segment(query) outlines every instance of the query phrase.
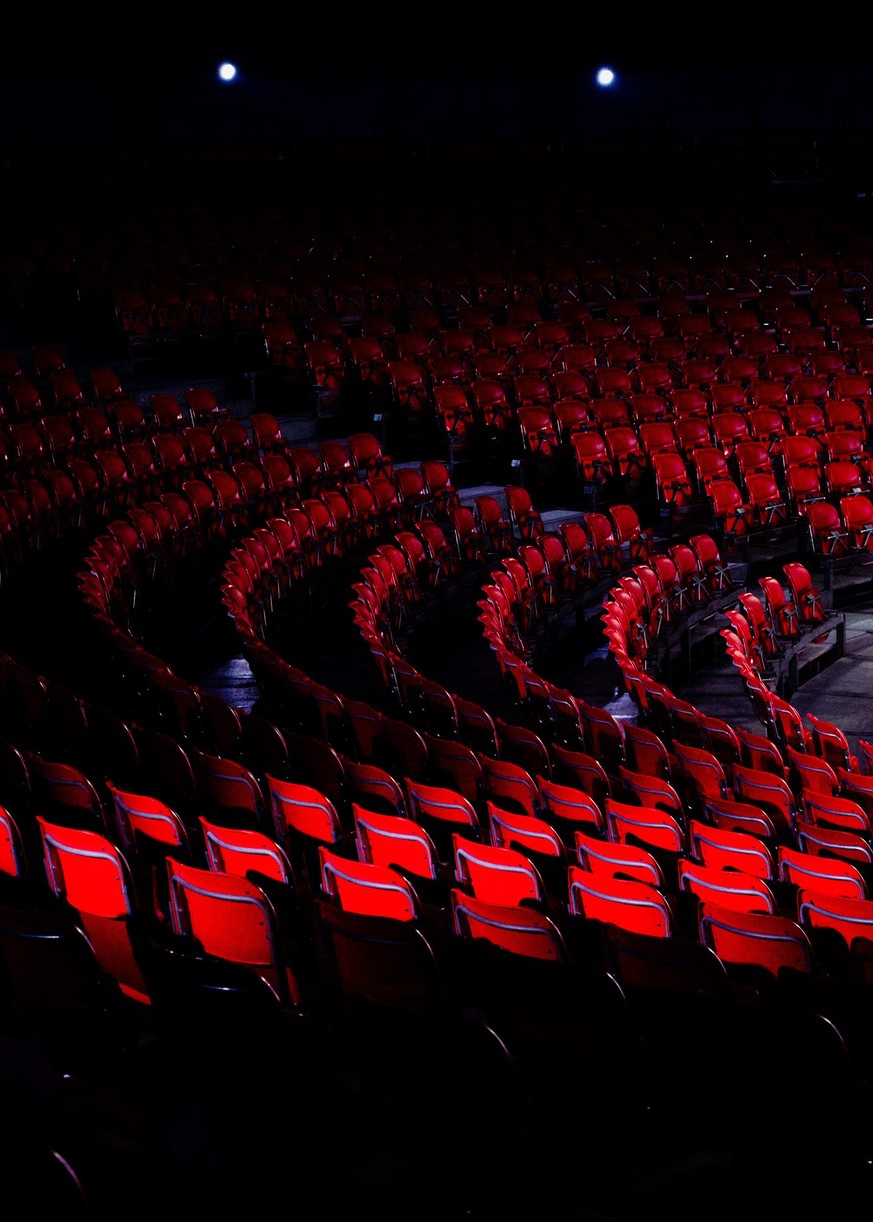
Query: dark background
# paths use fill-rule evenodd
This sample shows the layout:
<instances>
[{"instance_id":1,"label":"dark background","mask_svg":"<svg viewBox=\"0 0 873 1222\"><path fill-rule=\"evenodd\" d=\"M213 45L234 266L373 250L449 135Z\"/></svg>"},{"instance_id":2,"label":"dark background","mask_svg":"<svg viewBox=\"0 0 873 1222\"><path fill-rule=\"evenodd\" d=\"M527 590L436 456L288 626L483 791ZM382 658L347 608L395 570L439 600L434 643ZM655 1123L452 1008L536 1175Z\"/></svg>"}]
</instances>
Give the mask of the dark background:
<instances>
[{"instance_id":1,"label":"dark background","mask_svg":"<svg viewBox=\"0 0 873 1222\"><path fill-rule=\"evenodd\" d=\"M689 134L803 132L835 144L865 133L873 120L868 30L861 13L811 5L726 7L685 4L641 9L639 5L523 6L314 7L249 5L223 8L162 3L141 8L47 13L45 9L5 16L0 65L0 141L20 149L34 142L249 141L520 136L572 137L576 133L636 131ZM604 62L616 68L620 84L607 96L593 87L593 71ZM222 57L235 60L241 73L232 88L219 84L214 71Z\"/></svg>"}]
</instances>

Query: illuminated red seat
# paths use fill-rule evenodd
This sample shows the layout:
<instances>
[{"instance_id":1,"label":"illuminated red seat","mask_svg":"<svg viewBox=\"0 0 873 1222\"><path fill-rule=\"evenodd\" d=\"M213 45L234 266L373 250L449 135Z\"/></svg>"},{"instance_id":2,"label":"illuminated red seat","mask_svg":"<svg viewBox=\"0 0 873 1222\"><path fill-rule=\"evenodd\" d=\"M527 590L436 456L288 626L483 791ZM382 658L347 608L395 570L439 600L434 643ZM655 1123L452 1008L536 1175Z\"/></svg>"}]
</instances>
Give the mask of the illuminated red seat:
<instances>
[{"instance_id":1,"label":"illuminated red seat","mask_svg":"<svg viewBox=\"0 0 873 1222\"><path fill-rule=\"evenodd\" d=\"M674 916L666 896L655 886L632 879L612 877L605 873L594 872L571 864L568 868L569 911L570 915L657 937L671 937L674 925Z\"/></svg>"},{"instance_id":2,"label":"illuminated red seat","mask_svg":"<svg viewBox=\"0 0 873 1222\"><path fill-rule=\"evenodd\" d=\"M275 910L265 892L252 882L240 876L191 866L168 858L167 863L171 922L173 933L182 938L194 938L206 954L247 966L264 979L283 1001L289 1004L299 1000L299 989L294 975L286 961L285 949Z\"/></svg>"}]
</instances>

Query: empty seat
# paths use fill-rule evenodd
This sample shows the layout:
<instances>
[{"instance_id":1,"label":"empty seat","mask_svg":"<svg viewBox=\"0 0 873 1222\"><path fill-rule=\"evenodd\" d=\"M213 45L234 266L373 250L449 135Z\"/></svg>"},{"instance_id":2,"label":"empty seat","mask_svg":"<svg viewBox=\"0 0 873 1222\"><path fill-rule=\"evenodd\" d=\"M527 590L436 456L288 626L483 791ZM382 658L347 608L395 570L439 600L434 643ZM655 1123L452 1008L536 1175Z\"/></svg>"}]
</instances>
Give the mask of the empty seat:
<instances>
[{"instance_id":1,"label":"empty seat","mask_svg":"<svg viewBox=\"0 0 873 1222\"><path fill-rule=\"evenodd\" d=\"M531 903L534 907L545 907L547 896L545 885L536 866L525 854L517 850L485 844L478 844L456 833L453 837L453 866L456 883L461 890L487 902L506 907Z\"/></svg>"},{"instance_id":2,"label":"empty seat","mask_svg":"<svg viewBox=\"0 0 873 1222\"><path fill-rule=\"evenodd\" d=\"M137 896L129 864L120 850L108 837L98 832L61 826L37 816L48 882L52 892L78 915L103 968L117 983L122 992L135 1003L151 1005L150 990L142 969L144 940L152 921L146 898Z\"/></svg>"},{"instance_id":3,"label":"empty seat","mask_svg":"<svg viewBox=\"0 0 873 1222\"><path fill-rule=\"evenodd\" d=\"M510 953L546 960L563 960L567 953L565 943L559 928L545 912L516 905L496 904L456 888L451 891L452 922L455 933L462 938L482 939Z\"/></svg>"},{"instance_id":4,"label":"empty seat","mask_svg":"<svg viewBox=\"0 0 873 1222\"><path fill-rule=\"evenodd\" d=\"M699 917L700 940L714 951L727 966L752 966L765 971L775 979L784 967L803 973L811 973L814 961L813 948L808 934L797 920L778 912L746 911L724 907L705 900L700 906Z\"/></svg>"},{"instance_id":5,"label":"empty seat","mask_svg":"<svg viewBox=\"0 0 873 1222\"><path fill-rule=\"evenodd\" d=\"M419 914L419 902L411 884L398 869L370 862L347 859L323 845L319 847L322 892L344 910L362 915L374 915L398 920L415 921Z\"/></svg>"},{"instance_id":6,"label":"empty seat","mask_svg":"<svg viewBox=\"0 0 873 1222\"><path fill-rule=\"evenodd\" d=\"M167 858L170 911L173 932L179 939L194 938L206 954L246 966L264 979L284 1004L290 1005L300 1000L298 984L286 960L285 949L275 910L264 891L248 880L237 875L192 866Z\"/></svg>"},{"instance_id":7,"label":"empty seat","mask_svg":"<svg viewBox=\"0 0 873 1222\"><path fill-rule=\"evenodd\" d=\"M568 869L569 909L571 915L636 932L648 934L658 937L670 937L673 931L674 917L667 898L656 887L643 882L614 877L586 870L571 864Z\"/></svg>"}]
</instances>

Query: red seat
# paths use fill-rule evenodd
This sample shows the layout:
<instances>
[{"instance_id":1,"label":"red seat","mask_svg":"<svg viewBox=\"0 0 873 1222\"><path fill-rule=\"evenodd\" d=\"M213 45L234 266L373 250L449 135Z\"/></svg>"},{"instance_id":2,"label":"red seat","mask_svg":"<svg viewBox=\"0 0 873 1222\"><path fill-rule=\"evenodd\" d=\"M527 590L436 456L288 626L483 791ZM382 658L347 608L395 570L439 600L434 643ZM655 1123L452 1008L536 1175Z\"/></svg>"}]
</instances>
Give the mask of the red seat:
<instances>
[{"instance_id":1,"label":"red seat","mask_svg":"<svg viewBox=\"0 0 873 1222\"><path fill-rule=\"evenodd\" d=\"M570 440L577 470L582 481L587 484L604 486L609 483L613 473L612 459L602 432L592 431L572 433Z\"/></svg>"},{"instance_id":2,"label":"red seat","mask_svg":"<svg viewBox=\"0 0 873 1222\"><path fill-rule=\"evenodd\" d=\"M297 982L286 960L285 947L275 910L263 890L248 880L235 875L191 866L167 858L171 928L178 937L196 939L207 955L245 965L262 977L284 1002L291 1004L300 999Z\"/></svg>"},{"instance_id":3,"label":"red seat","mask_svg":"<svg viewBox=\"0 0 873 1222\"><path fill-rule=\"evenodd\" d=\"M149 987L141 968L135 931L144 914L143 900L136 893L129 864L120 849L107 837L97 832L61 826L39 815L37 819L47 880L52 893L78 914L104 971L116 980L123 993L136 1003L151 1004Z\"/></svg>"},{"instance_id":4,"label":"red seat","mask_svg":"<svg viewBox=\"0 0 873 1222\"><path fill-rule=\"evenodd\" d=\"M654 475L657 499L664 508L672 510L681 510L689 507L694 499L694 488L684 460L679 453L664 452L651 454L651 465Z\"/></svg>"},{"instance_id":5,"label":"red seat","mask_svg":"<svg viewBox=\"0 0 873 1222\"><path fill-rule=\"evenodd\" d=\"M563 936L554 922L546 913L525 907L495 904L467 893L458 888L452 888L451 895L452 925L455 933L462 938L482 939L511 954L546 960L563 960L567 953Z\"/></svg>"},{"instance_id":6,"label":"red seat","mask_svg":"<svg viewBox=\"0 0 873 1222\"><path fill-rule=\"evenodd\" d=\"M869 939L873 930L873 900L866 898L848 898L813 889L801 889L798 893L797 908L799 924L812 933L821 930L827 930L839 936L849 950L857 938Z\"/></svg>"},{"instance_id":7,"label":"red seat","mask_svg":"<svg viewBox=\"0 0 873 1222\"><path fill-rule=\"evenodd\" d=\"M713 950L726 965L751 965L764 969L775 979L783 968L806 973L813 971L813 951L809 935L796 920L777 912L742 911L703 901L699 909L699 929L701 942Z\"/></svg>"},{"instance_id":8,"label":"red seat","mask_svg":"<svg viewBox=\"0 0 873 1222\"><path fill-rule=\"evenodd\" d=\"M747 832L726 830L693 819L689 821L688 832L689 849L694 858L710 869L732 870L771 882L776 876L776 866L770 846L763 840Z\"/></svg>"},{"instance_id":9,"label":"red seat","mask_svg":"<svg viewBox=\"0 0 873 1222\"><path fill-rule=\"evenodd\" d=\"M678 816L652 806L644 806L621 802L609 797L604 804L607 833L611 842L625 844L638 844L651 850L680 854L686 850L686 842L683 811Z\"/></svg>"},{"instance_id":10,"label":"red seat","mask_svg":"<svg viewBox=\"0 0 873 1222\"><path fill-rule=\"evenodd\" d=\"M863 521L865 497L848 496L840 499L840 507L827 500L811 500L800 505L800 516L805 528L810 547L814 553L820 556L839 558L848 555L859 539L865 539ZM858 509L843 510L843 503L856 501L860 502Z\"/></svg>"},{"instance_id":11,"label":"red seat","mask_svg":"<svg viewBox=\"0 0 873 1222\"><path fill-rule=\"evenodd\" d=\"M864 877L857 865L845 860L832 859L819 855L813 855L788 845L779 845L777 849L777 866L780 880L794 886L800 891L804 890L849 899L866 900L870 898Z\"/></svg>"},{"instance_id":12,"label":"red seat","mask_svg":"<svg viewBox=\"0 0 873 1222\"><path fill-rule=\"evenodd\" d=\"M280 844L264 833L248 829L229 828L216 824L201 816L200 821L208 865L211 870L237 875L257 883L263 878L288 888L291 895L295 885L291 863Z\"/></svg>"},{"instance_id":13,"label":"red seat","mask_svg":"<svg viewBox=\"0 0 873 1222\"><path fill-rule=\"evenodd\" d=\"M705 865L686 859L680 859L677 863L679 891L691 893L698 901L734 911L773 914L777 912L775 896L766 879L756 874L745 874L737 870Z\"/></svg>"},{"instance_id":14,"label":"red seat","mask_svg":"<svg viewBox=\"0 0 873 1222\"><path fill-rule=\"evenodd\" d=\"M593 831L581 830L577 828L574 832L573 845L577 861L582 868L596 875L602 875L608 878L641 882L663 892L667 886L663 869L657 854L650 849L630 843L618 843L602 839Z\"/></svg>"},{"instance_id":15,"label":"red seat","mask_svg":"<svg viewBox=\"0 0 873 1222\"><path fill-rule=\"evenodd\" d=\"M377 916L410 922L418 920L420 908L418 898L409 880L397 868L346 858L323 845L319 849L322 893L344 910L362 915Z\"/></svg>"},{"instance_id":16,"label":"red seat","mask_svg":"<svg viewBox=\"0 0 873 1222\"><path fill-rule=\"evenodd\" d=\"M755 524L765 528L775 528L785 525L789 518L789 507L773 473L757 472L750 472L745 475L745 485Z\"/></svg>"},{"instance_id":17,"label":"red seat","mask_svg":"<svg viewBox=\"0 0 873 1222\"><path fill-rule=\"evenodd\" d=\"M526 854L514 849L476 843L456 833L453 837L453 866L455 879L460 889L478 899L504 907L512 907L526 904L541 908L547 902L546 890L538 869Z\"/></svg>"},{"instance_id":18,"label":"red seat","mask_svg":"<svg viewBox=\"0 0 873 1222\"><path fill-rule=\"evenodd\" d=\"M610 876L604 873L596 873L576 865L569 865L568 870L569 914L656 937L671 937L673 932L674 918L668 900L662 892L654 886L637 880Z\"/></svg>"}]
</instances>

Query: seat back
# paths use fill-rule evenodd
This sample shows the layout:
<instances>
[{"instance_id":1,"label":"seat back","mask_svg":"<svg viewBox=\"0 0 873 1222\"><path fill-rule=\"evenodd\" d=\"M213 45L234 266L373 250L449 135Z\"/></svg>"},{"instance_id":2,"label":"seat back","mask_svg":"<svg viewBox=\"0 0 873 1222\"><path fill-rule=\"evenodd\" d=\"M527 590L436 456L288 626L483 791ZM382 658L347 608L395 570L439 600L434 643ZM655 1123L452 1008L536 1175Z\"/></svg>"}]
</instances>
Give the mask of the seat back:
<instances>
[{"instance_id":1,"label":"seat back","mask_svg":"<svg viewBox=\"0 0 873 1222\"><path fill-rule=\"evenodd\" d=\"M738 871L769 881L776 876L771 848L758 837L747 832L719 828L693 818L689 821L688 834L689 849L694 859L710 869L722 869Z\"/></svg>"},{"instance_id":2,"label":"seat back","mask_svg":"<svg viewBox=\"0 0 873 1222\"><path fill-rule=\"evenodd\" d=\"M368 810L357 804L352 805L358 858L363 862L388 867L422 878L436 880L440 872L440 860L435 843L425 828L411 819Z\"/></svg>"},{"instance_id":3,"label":"seat back","mask_svg":"<svg viewBox=\"0 0 873 1222\"><path fill-rule=\"evenodd\" d=\"M749 912L726 908L705 900L699 905L699 923L700 939L703 945L711 948L726 965L753 965L764 969L775 978L783 967L809 974L813 968L813 949L808 934L797 921L780 913Z\"/></svg>"},{"instance_id":4,"label":"seat back","mask_svg":"<svg viewBox=\"0 0 873 1222\"><path fill-rule=\"evenodd\" d=\"M380 1017L384 1017L385 1007L398 1008L406 1012L431 1012L440 1002L443 988L439 964L433 948L417 922L354 912L340 907L333 900L318 898L314 906L314 919L325 985L329 996L336 996L342 1001L363 1000L380 1006Z\"/></svg>"},{"instance_id":5,"label":"seat back","mask_svg":"<svg viewBox=\"0 0 873 1222\"><path fill-rule=\"evenodd\" d=\"M561 860L565 857L565 846L555 829L544 819L504 809L489 800L486 804L492 844L496 847L514 848L527 855L540 855Z\"/></svg>"},{"instance_id":6,"label":"seat back","mask_svg":"<svg viewBox=\"0 0 873 1222\"><path fill-rule=\"evenodd\" d=\"M669 781L640 772L621 764L619 774L624 791L628 796L629 800L637 802L641 805L665 812L680 820L684 813L683 803L676 789Z\"/></svg>"},{"instance_id":7,"label":"seat back","mask_svg":"<svg viewBox=\"0 0 873 1222\"><path fill-rule=\"evenodd\" d=\"M129 868L119 849L106 837L96 832L54 824L38 815L37 820L42 841L47 879L54 894L82 913L113 918L127 917L135 911L136 903L132 888Z\"/></svg>"},{"instance_id":8,"label":"seat back","mask_svg":"<svg viewBox=\"0 0 873 1222\"><path fill-rule=\"evenodd\" d=\"M777 836L777 827L772 814L753 802L746 802L732 798L708 798L704 805L703 818L715 827L730 831L739 831L748 832L762 839L769 844L775 843Z\"/></svg>"},{"instance_id":9,"label":"seat back","mask_svg":"<svg viewBox=\"0 0 873 1222\"><path fill-rule=\"evenodd\" d=\"M758 876L744 874L735 870L706 865L686 859L677 861L677 874L679 891L692 893L700 901L706 901L719 907L746 912L758 912L775 913L776 903L773 893L765 880Z\"/></svg>"},{"instance_id":10,"label":"seat back","mask_svg":"<svg viewBox=\"0 0 873 1222\"><path fill-rule=\"evenodd\" d=\"M686 806L701 812L703 802L709 797L722 798L727 796L728 792L727 776L724 764L714 753L706 748L684 743L680 741L673 741L673 753L678 769L677 785L684 785Z\"/></svg>"},{"instance_id":11,"label":"seat back","mask_svg":"<svg viewBox=\"0 0 873 1222\"><path fill-rule=\"evenodd\" d=\"M536 778L539 790L539 805L543 818L553 826L567 846L572 848L574 831L579 830L601 834L605 829L604 815L598 803L588 794L579 788L539 776Z\"/></svg>"},{"instance_id":12,"label":"seat back","mask_svg":"<svg viewBox=\"0 0 873 1222\"><path fill-rule=\"evenodd\" d=\"M182 938L194 938L206 954L250 966L256 970L270 972L274 981L282 980L278 968L281 961L277 922L274 911L266 895L258 886L241 876L196 867L167 858L170 917L173 933Z\"/></svg>"},{"instance_id":13,"label":"seat back","mask_svg":"<svg viewBox=\"0 0 873 1222\"><path fill-rule=\"evenodd\" d=\"M418 899L409 881L394 867L345 858L322 844L318 849L321 874L322 893L344 910L360 914L387 917L397 920L415 921L419 913Z\"/></svg>"},{"instance_id":14,"label":"seat back","mask_svg":"<svg viewBox=\"0 0 873 1222\"><path fill-rule=\"evenodd\" d=\"M218 756L208 752L194 751L192 757L198 784L207 800L226 815L228 820L255 829L266 830L267 821L263 791L259 780L249 768L231 757Z\"/></svg>"},{"instance_id":15,"label":"seat back","mask_svg":"<svg viewBox=\"0 0 873 1222\"><path fill-rule=\"evenodd\" d=\"M836 858L857 863L863 866L873 864L873 847L867 837L851 831L799 824L796 830L796 843L801 851L810 855L820 855L831 859Z\"/></svg>"},{"instance_id":16,"label":"seat back","mask_svg":"<svg viewBox=\"0 0 873 1222\"><path fill-rule=\"evenodd\" d=\"M290 838L333 845L342 840L343 830L335 804L319 790L312 786L286 780L268 773L265 779L275 835L282 844Z\"/></svg>"},{"instance_id":17,"label":"seat back","mask_svg":"<svg viewBox=\"0 0 873 1222\"><path fill-rule=\"evenodd\" d=\"M642 882L661 890L665 889L666 882L662 866L654 854L646 848L628 843L616 843L603 839L594 833L578 829L574 832L573 845L578 864L584 869L609 877Z\"/></svg>"},{"instance_id":18,"label":"seat back","mask_svg":"<svg viewBox=\"0 0 873 1222\"><path fill-rule=\"evenodd\" d=\"M819 855L813 855L787 845L779 845L777 851L777 864L780 879L802 890L806 890L850 899L869 900L867 885L858 866L848 861L832 859Z\"/></svg>"},{"instance_id":19,"label":"seat back","mask_svg":"<svg viewBox=\"0 0 873 1222\"><path fill-rule=\"evenodd\" d=\"M796 802L790 786L784 778L763 769L755 768L742 764L735 766L732 772L734 793L737 799L763 808L783 833L791 833L796 813Z\"/></svg>"},{"instance_id":20,"label":"seat back","mask_svg":"<svg viewBox=\"0 0 873 1222\"><path fill-rule=\"evenodd\" d=\"M280 844L262 832L249 829L228 828L214 823L201 816L200 821L208 865L211 870L236 875L245 878L252 873L271 879L275 882L289 887L293 885L293 874L290 861Z\"/></svg>"},{"instance_id":21,"label":"seat back","mask_svg":"<svg viewBox=\"0 0 873 1222\"><path fill-rule=\"evenodd\" d=\"M797 904L798 919L802 927L813 933L819 930L829 930L841 937L849 949L857 938L870 938L873 933L873 900L866 898L860 899L829 894L823 891L802 889L798 891Z\"/></svg>"},{"instance_id":22,"label":"seat back","mask_svg":"<svg viewBox=\"0 0 873 1222\"><path fill-rule=\"evenodd\" d=\"M514 849L477 843L455 833L452 838L454 875L457 886L479 899L505 907L527 903L542 905L546 898L545 888L537 868L524 853Z\"/></svg>"},{"instance_id":23,"label":"seat back","mask_svg":"<svg viewBox=\"0 0 873 1222\"><path fill-rule=\"evenodd\" d=\"M655 887L643 882L618 878L587 870L571 864L568 869L569 911L572 916L580 916L632 931L659 937L672 937L674 923L673 914L667 898Z\"/></svg>"},{"instance_id":24,"label":"seat back","mask_svg":"<svg viewBox=\"0 0 873 1222\"><path fill-rule=\"evenodd\" d=\"M537 814L538 790L533 774L526 768L510 759L498 759L483 755L479 757L482 765L482 788L486 795L496 801L510 806L532 816ZM548 766L548 757L543 746L542 756L537 760L538 767L534 771L543 771L543 756ZM498 723L498 736L502 736L502 726L506 723ZM510 746L513 755L522 754Z\"/></svg>"},{"instance_id":25,"label":"seat back","mask_svg":"<svg viewBox=\"0 0 873 1222\"><path fill-rule=\"evenodd\" d=\"M107 818L107 812L94 783L86 773L73 765L46 759L31 751L26 757L36 802L49 819L59 823L64 823L103 834L109 830L110 822Z\"/></svg>"},{"instance_id":26,"label":"seat back","mask_svg":"<svg viewBox=\"0 0 873 1222\"><path fill-rule=\"evenodd\" d=\"M804 790L801 795L802 803L797 824L798 828L802 822L818 827L851 831L863 836L870 837L873 832L873 827L868 811L858 802L841 794L833 795L814 790Z\"/></svg>"},{"instance_id":27,"label":"seat back","mask_svg":"<svg viewBox=\"0 0 873 1222\"><path fill-rule=\"evenodd\" d=\"M683 853L686 846L684 826L678 818L663 810L653 807L621 802L608 797L605 802L604 811L609 839L615 843L639 843L652 850L662 850L669 853Z\"/></svg>"},{"instance_id":28,"label":"seat back","mask_svg":"<svg viewBox=\"0 0 873 1222\"><path fill-rule=\"evenodd\" d=\"M492 903L454 887L451 892L451 902L453 929L458 937L484 940L512 954L547 960L562 960L567 956L563 937L558 927L547 914L530 908Z\"/></svg>"},{"instance_id":29,"label":"seat back","mask_svg":"<svg viewBox=\"0 0 873 1222\"><path fill-rule=\"evenodd\" d=\"M107 788L111 798L118 835L126 851L135 853L150 845L162 851L178 850L187 854L190 850L188 832L184 822L176 811L164 802L147 794L132 793L107 780Z\"/></svg>"}]
</instances>

